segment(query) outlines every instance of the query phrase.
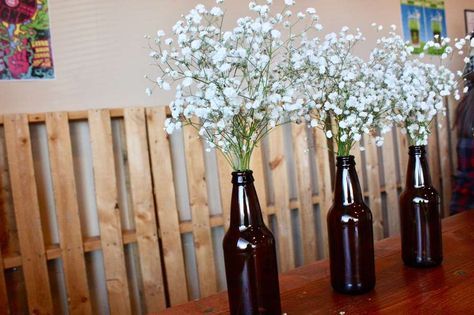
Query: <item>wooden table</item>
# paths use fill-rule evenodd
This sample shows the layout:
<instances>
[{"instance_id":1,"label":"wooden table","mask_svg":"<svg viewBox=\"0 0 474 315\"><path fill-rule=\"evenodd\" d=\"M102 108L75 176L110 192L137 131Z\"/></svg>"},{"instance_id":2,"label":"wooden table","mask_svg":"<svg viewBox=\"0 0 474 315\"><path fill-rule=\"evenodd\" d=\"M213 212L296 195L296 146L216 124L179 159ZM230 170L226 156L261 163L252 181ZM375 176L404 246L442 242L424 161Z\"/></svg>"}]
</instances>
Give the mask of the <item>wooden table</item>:
<instances>
[{"instance_id":1,"label":"wooden table","mask_svg":"<svg viewBox=\"0 0 474 315\"><path fill-rule=\"evenodd\" d=\"M298 314L337 314L342 315L374 313L393 314L474 314L474 211L468 211L443 220L444 263L440 267L429 269L417 269L405 267L401 260L399 236L376 242L376 258L377 282L375 290L367 294L358 296L348 296L335 293L330 286L328 260L319 261L296 269L280 276L283 312L289 315ZM227 292L219 294L168 309L162 314L228 314Z\"/></svg>"}]
</instances>

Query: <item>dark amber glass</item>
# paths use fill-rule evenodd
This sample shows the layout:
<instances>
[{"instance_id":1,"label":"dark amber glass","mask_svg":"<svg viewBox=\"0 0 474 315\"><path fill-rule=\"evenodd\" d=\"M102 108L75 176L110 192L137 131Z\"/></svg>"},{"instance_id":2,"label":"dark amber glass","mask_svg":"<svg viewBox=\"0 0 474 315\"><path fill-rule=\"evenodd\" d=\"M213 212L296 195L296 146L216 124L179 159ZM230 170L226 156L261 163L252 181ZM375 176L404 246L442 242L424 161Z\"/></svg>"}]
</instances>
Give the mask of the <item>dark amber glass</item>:
<instances>
[{"instance_id":1,"label":"dark amber glass","mask_svg":"<svg viewBox=\"0 0 474 315\"><path fill-rule=\"evenodd\" d=\"M430 267L440 265L443 259L442 252L442 237L440 209L440 198L438 192L433 188L426 156L426 151L424 146L411 146L409 149L409 157L406 181L406 187L400 196L400 217L402 249L402 257L405 264L409 266L418 267Z\"/></svg>"},{"instance_id":2,"label":"dark amber glass","mask_svg":"<svg viewBox=\"0 0 474 315\"><path fill-rule=\"evenodd\" d=\"M233 187L231 203L230 225L223 241L223 246L230 311L232 315L268 314L281 314L280 296L277 263L276 257L275 240L270 230L265 226L253 181L252 171L232 172L232 179Z\"/></svg>"},{"instance_id":3,"label":"dark amber glass","mask_svg":"<svg viewBox=\"0 0 474 315\"><path fill-rule=\"evenodd\" d=\"M375 285L375 272L372 215L370 210L364 202L357 173L355 169L354 156L337 157L337 169L333 204L329 211L327 218L329 245L331 282L332 286L337 292L348 294L361 294L372 290Z\"/></svg>"}]
</instances>

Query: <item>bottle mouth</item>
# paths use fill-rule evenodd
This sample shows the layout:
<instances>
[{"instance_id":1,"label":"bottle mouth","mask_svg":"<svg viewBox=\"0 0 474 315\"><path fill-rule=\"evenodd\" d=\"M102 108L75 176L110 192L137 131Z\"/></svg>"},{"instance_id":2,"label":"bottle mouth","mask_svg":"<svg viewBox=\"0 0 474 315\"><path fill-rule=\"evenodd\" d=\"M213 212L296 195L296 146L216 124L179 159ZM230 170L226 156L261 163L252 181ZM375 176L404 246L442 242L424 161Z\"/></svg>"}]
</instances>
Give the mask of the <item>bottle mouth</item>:
<instances>
[{"instance_id":1,"label":"bottle mouth","mask_svg":"<svg viewBox=\"0 0 474 315\"><path fill-rule=\"evenodd\" d=\"M236 171L232 172L232 183L234 184L243 185L245 184L254 182L253 173L254 172L250 170L246 170L244 171Z\"/></svg>"},{"instance_id":2,"label":"bottle mouth","mask_svg":"<svg viewBox=\"0 0 474 315\"><path fill-rule=\"evenodd\" d=\"M412 155L417 155L426 153L426 146L422 145L414 145L409 147L409 154Z\"/></svg>"},{"instance_id":3,"label":"bottle mouth","mask_svg":"<svg viewBox=\"0 0 474 315\"><path fill-rule=\"evenodd\" d=\"M349 155L347 156L337 156L336 158L337 162L337 166L346 166L355 165L355 158L353 155Z\"/></svg>"}]
</instances>

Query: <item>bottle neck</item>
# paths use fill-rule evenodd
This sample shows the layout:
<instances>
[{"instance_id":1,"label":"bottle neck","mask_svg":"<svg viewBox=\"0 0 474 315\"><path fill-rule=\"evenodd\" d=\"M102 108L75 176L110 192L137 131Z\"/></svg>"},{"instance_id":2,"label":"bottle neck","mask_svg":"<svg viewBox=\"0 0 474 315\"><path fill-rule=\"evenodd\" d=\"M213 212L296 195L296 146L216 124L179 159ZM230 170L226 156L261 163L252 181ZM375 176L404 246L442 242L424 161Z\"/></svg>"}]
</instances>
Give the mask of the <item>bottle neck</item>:
<instances>
[{"instance_id":1,"label":"bottle neck","mask_svg":"<svg viewBox=\"0 0 474 315\"><path fill-rule=\"evenodd\" d=\"M406 186L409 187L419 188L431 185L431 179L427 159L425 146L409 146L409 156L407 173L406 180Z\"/></svg>"},{"instance_id":2,"label":"bottle neck","mask_svg":"<svg viewBox=\"0 0 474 315\"><path fill-rule=\"evenodd\" d=\"M337 156L337 168L335 185L334 198L334 204L341 204L345 206L350 205L355 203L359 203L363 202L363 198L361 189L357 173L355 167L355 161L354 156Z\"/></svg>"},{"instance_id":3,"label":"bottle neck","mask_svg":"<svg viewBox=\"0 0 474 315\"><path fill-rule=\"evenodd\" d=\"M230 227L238 227L239 229L246 228L250 226L260 226L264 224L257 194L253 182L254 182L253 173L252 171L246 171L240 172L232 172L232 180L233 186L231 202Z\"/></svg>"}]
</instances>

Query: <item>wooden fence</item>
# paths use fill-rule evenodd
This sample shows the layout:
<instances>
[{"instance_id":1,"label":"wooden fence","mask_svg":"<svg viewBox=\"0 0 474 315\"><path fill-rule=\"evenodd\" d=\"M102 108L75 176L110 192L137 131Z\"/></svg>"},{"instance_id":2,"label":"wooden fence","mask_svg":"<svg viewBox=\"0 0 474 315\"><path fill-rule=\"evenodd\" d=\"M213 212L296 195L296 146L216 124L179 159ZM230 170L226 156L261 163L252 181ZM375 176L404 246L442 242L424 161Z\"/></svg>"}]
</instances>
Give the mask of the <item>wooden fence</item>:
<instances>
[{"instance_id":1,"label":"wooden fence","mask_svg":"<svg viewBox=\"0 0 474 315\"><path fill-rule=\"evenodd\" d=\"M36 114L32 115L18 114L0 116L0 228L1 248L0 263L5 271L0 274L0 308L2 313L60 314L68 311L72 314L104 313L125 314L153 312L225 289L220 244L224 228L228 226L231 189L230 168L219 154L209 152L192 128L185 128L183 133L169 138L162 129L166 115L164 107L138 108ZM279 268L282 272L327 256L326 215L332 201L334 159L328 150L329 143L322 132L309 129L302 125L289 125L275 130L254 153L252 164L256 180L256 186L266 221L277 237ZM363 138L365 151L354 148L358 171L367 200L373 212L375 238L380 239L398 232L398 196L404 182L407 157L406 138L396 130L388 135L383 149L377 148L369 138ZM452 167L448 118L442 118L435 130L429 149L433 181L443 197L444 214L448 213ZM78 132L83 132L88 140L81 144L74 140ZM89 159L92 168L83 167Z\"/></svg>"}]
</instances>

